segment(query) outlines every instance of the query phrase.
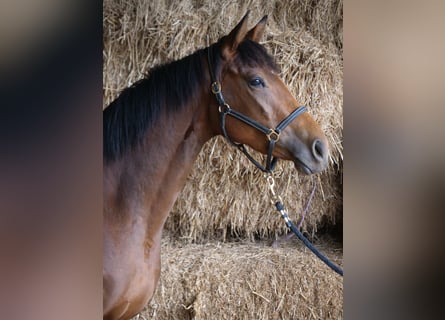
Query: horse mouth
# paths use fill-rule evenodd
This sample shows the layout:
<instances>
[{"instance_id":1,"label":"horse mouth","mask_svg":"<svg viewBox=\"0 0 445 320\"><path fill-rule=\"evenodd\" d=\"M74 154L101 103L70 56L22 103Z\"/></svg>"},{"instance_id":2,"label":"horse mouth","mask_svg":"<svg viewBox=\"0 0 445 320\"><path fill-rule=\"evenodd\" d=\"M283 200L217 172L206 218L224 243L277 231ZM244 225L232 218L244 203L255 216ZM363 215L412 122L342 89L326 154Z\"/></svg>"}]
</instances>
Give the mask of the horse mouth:
<instances>
[{"instance_id":1,"label":"horse mouth","mask_svg":"<svg viewBox=\"0 0 445 320\"><path fill-rule=\"evenodd\" d=\"M303 173L307 175L313 174L314 172L303 162L300 159L296 159L292 162L294 162L295 167L298 171Z\"/></svg>"}]
</instances>

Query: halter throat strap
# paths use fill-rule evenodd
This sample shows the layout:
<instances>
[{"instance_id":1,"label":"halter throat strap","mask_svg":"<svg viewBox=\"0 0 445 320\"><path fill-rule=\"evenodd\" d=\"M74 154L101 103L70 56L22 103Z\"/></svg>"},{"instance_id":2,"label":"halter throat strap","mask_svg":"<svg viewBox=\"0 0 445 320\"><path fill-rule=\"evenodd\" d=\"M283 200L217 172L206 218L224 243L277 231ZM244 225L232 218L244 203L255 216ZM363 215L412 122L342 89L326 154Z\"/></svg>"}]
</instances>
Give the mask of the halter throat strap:
<instances>
[{"instance_id":1,"label":"halter throat strap","mask_svg":"<svg viewBox=\"0 0 445 320\"><path fill-rule=\"evenodd\" d=\"M243 152L248 159L261 171L269 173L275 168L278 158L272 156L273 151L276 143L279 140L281 132L294 120L300 115L308 109L304 106L300 106L279 123L275 129L268 127L233 109L226 103L222 94L220 82L216 79L212 66L213 58L213 54L212 45L207 48L208 54L208 65L212 83L211 86L211 90L215 97L218 104L219 117L221 130L225 138L233 145ZM265 135L269 142L266 161L265 165L260 164L257 160L254 159L243 144L233 141L228 134L226 128L226 119L227 115L235 118L243 122L261 132Z\"/></svg>"}]
</instances>

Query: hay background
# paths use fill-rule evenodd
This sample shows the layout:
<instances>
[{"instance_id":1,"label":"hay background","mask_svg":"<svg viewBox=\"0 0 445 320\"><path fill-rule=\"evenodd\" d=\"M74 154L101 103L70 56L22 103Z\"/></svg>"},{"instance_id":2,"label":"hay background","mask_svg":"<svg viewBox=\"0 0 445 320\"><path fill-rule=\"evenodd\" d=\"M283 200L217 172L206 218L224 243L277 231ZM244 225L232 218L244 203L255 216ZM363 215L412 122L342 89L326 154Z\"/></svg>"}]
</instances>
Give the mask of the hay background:
<instances>
[{"instance_id":1,"label":"hay background","mask_svg":"<svg viewBox=\"0 0 445 320\"><path fill-rule=\"evenodd\" d=\"M277 249L270 248L270 240L288 231L282 220L269 204L263 177L239 152L218 137L209 141L202 150L187 181L166 223L162 248L162 271L160 283L152 301L139 318L154 319L342 319L342 280L294 240ZM300 103L306 106L325 132L330 142L332 154L329 168L325 173L309 177L298 174L291 163L279 162L276 172L278 185L291 217L295 221L305 205L314 181L318 186L303 228L312 236L323 227L342 226L342 162L343 48L342 26L343 4L341 0L314 1L310 0L293 1L279 0L240 1L168 0L104 0L103 22L104 42L103 59L104 107L117 97L120 91L145 75L151 66L186 56L227 34L250 7L249 26L253 26L265 14L269 14L268 25L262 42L281 67L283 80ZM320 248L341 265L342 255L341 245L323 241Z\"/></svg>"},{"instance_id":2,"label":"hay background","mask_svg":"<svg viewBox=\"0 0 445 320\"><path fill-rule=\"evenodd\" d=\"M265 320L278 319L342 319L343 315L343 290L342 279L328 268L312 254L297 240L282 244L276 249L271 248L268 242L250 242L222 243L212 242L205 244L186 244L169 240L163 242L162 252L163 272L155 296L140 316L146 319L175 319L179 320L194 319L261 319ZM332 249L336 246L326 240L316 244L336 263L341 263L342 257L341 249Z\"/></svg>"}]
</instances>

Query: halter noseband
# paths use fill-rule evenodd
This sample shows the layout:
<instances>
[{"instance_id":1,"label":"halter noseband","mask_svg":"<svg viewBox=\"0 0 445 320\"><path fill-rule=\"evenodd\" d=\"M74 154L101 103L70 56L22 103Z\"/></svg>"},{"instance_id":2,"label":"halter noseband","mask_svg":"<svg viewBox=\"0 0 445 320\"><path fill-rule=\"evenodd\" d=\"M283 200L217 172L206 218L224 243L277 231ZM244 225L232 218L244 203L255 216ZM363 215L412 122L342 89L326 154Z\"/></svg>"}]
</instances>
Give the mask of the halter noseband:
<instances>
[{"instance_id":1,"label":"halter noseband","mask_svg":"<svg viewBox=\"0 0 445 320\"><path fill-rule=\"evenodd\" d=\"M221 90L221 84L217 81L213 72L212 66L213 54L212 49L211 45L208 49L208 62L212 84L211 85L211 91L215 96L219 106L218 111L219 109L220 126L224 136L231 144L235 146L246 155L247 158L259 169L264 172L270 173L275 168L278 158L272 156L273 151L276 143L280 137L280 133L294 120L301 114L307 111L306 106L300 106L291 113L283 120L278 125L275 129L270 128L263 125L243 114L231 108L224 100ZM243 144L233 141L229 136L226 129L225 123L227 114L264 133L269 141L268 151L265 166L262 165L252 157Z\"/></svg>"}]
</instances>

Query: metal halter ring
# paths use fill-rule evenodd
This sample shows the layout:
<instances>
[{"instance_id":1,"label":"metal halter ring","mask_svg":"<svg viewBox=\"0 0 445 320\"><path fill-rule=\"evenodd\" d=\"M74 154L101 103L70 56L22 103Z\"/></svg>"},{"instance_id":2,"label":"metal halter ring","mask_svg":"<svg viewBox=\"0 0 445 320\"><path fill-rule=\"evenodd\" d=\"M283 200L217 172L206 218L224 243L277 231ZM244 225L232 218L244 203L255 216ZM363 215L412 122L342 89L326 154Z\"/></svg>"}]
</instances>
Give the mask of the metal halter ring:
<instances>
[{"instance_id":1,"label":"metal halter ring","mask_svg":"<svg viewBox=\"0 0 445 320\"><path fill-rule=\"evenodd\" d=\"M221 92L221 86L219 82L213 82L211 85L211 90L213 94L217 94Z\"/></svg>"},{"instance_id":2,"label":"metal halter ring","mask_svg":"<svg viewBox=\"0 0 445 320\"><path fill-rule=\"evenodd\" d=\"M271 129L270 128L270 132L267 134L266 135L269 141L274 140L274 141L278 141L280 137L280 132L275 131L277 130Z\"/></svg>"},{"instance_id":3,"label":"metal halter ring","mask_svg":"<svg viewBox=\"0 0 445 320\"><path fill-rule=\"evenodd\" d=\"M220 113L224 113L224 114L228 113L231 108L227 103L223 103L225 104L221 106L221 104L218 108L218 109Z\"/></svg>"}]
</instances>

